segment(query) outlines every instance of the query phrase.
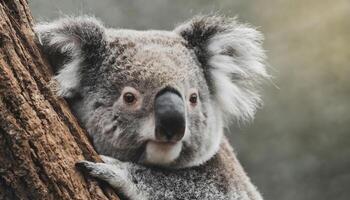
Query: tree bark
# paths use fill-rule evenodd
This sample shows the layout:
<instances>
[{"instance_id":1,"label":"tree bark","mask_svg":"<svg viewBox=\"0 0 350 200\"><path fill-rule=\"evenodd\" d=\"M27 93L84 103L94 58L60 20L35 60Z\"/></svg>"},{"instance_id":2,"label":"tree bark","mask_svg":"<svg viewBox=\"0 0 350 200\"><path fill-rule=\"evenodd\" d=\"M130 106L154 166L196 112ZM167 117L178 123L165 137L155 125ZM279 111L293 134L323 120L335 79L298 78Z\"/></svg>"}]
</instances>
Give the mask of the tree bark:
<instances>
[{"instance_id":1,"label":"tree bark","mask_svg":"<svg viewBox=\"0 0 350 200\"><path fill-rule=\"evenodd\" d=\"M85 133L81 128L64 100L56 96L49 88L49 84L52 73L47 62L35 41L35 36L32 28L33 20L26 0L0 0L0 199L107 199L118 199L117 195L106 185L100 185L95 181L85 177L74 167L76 161L84 159L98 161L98 156L91 145Z\"/></svg>"}]
</instances>

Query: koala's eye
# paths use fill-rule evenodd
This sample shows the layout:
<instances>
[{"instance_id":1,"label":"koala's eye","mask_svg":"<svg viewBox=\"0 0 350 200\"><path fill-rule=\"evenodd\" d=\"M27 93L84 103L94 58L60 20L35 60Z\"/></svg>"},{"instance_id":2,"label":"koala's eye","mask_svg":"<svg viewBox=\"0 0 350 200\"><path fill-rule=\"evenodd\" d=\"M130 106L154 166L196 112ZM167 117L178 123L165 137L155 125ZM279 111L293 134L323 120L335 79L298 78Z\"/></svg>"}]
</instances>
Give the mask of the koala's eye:
<instances>
[{"instance_id":1,"label":"koala's eye","mask_svg":"<svg viewBox=\"0 0 350 200\"><path fill-rule=\"evenodd\" d=\"M123 96L124 101L128 104L133 104L136 100L136 98L134 94L130 92L126 92Z\"/></svg>"},{"instance_id":2,"label":"koala's eye","mask_svg":"<svg viewBox=\"0 0 350 200\"><path fill-rule=\"evenodd\" d=\"M134 111L138 110L142 107L142 103L143 97L141 93L133 87L127 86L125 87L124 87L121 93L121 95L118 99L119 105L123 106L119 108L122 108L127 109L130 111Z\"/></svg>"},{"instance_id":3,"label":"koala's eye","mask_svg":"<svg viewBox=\"0 0 350 200\"><path fill-rule=\"evenodd\" d=\"M196 93L192 93L194 94L191 94L189 100L191 103L192 104L194 105L197 104L197 98L198 98Z\"/></svg>"}]
</instances>

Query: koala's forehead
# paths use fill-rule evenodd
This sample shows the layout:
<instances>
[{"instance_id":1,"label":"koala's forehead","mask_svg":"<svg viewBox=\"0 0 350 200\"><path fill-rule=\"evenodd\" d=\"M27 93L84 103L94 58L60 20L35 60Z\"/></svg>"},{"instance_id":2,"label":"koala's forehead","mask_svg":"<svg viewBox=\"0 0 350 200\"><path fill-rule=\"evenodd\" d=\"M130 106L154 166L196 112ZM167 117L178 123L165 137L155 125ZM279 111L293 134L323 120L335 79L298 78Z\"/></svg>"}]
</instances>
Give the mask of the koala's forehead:
<instances>
[{"instance_id":1,"label":"koala's forehead","mask_svg":"<svg viewBox=\"0 0 350 200\"><path fill-rule=\"evenodd\" d=\"M127 82L133 82L139 84L147 84L147 86L159 87L169 85L180 82L192 75L195 68L196 63L190 50L186 46L186 42L180 36L175 33L167 31L144 31L122 30L110 30L109 35L109 42L112 55L116 60L112 66L117 70L119 75Z\"/></svg>"}]
</instances>

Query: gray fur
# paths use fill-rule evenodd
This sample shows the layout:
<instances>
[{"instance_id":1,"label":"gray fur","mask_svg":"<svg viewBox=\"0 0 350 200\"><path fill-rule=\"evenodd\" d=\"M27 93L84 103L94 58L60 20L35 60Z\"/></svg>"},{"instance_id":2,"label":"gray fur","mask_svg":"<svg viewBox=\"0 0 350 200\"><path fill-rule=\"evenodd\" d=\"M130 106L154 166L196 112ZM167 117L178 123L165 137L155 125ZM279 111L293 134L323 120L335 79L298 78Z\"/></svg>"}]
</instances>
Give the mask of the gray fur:
<instances>
[{"instance_id":1,"label":"gray fur","mask_svg":"<svg viewBox=\"0 0 350 200\"><path fill-rule=\"evenodd\" d=\"M229 180L221 180L212 165L207 162L217 153L223 137L223 128L231 121L223 119L251 120L260 101L257 89L261 80L268 77L263 64L264 54L260 44L262 39L261 35L251 27L237 23L234 19L212 16L199 16L179 26L173 31L141 31L106 28L100 21L90 17L68 17L51 22L38 24L35 28L40 42L48 53L51 63L55 67L56 75L54 79L58 84L58 94L66 98L74 112L91 137L98 153L114 158L103 157L108 164L81 162L79 166L89 169L91 175L107 181L122 193L132 199L245 199L242 191L230 188ZM154 142L154 99L158 92L167 87L174 88L185 101L186 129L184 138L174 146L160 146ZM126 90L134 90L140 104L130 107L123 102L123 94ZM192 91L198 91L199 100L195 106L190 104L189 97ZM150 166L166 168L164 172ZM144 198L133 193L143 193Z\"/></svg>"}]
</instances>

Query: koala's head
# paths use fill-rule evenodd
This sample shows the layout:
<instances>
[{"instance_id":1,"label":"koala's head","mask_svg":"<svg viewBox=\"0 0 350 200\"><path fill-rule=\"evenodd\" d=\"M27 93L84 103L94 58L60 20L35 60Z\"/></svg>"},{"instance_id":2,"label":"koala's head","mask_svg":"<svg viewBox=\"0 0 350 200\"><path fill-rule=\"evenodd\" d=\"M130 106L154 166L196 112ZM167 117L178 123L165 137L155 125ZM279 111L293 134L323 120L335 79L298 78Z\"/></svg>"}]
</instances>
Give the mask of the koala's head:
<instances>
[{"instance_id":1,"label":"koala's head","mask_svg":"<svg viewBox=\"0 0 350 200\"><path fill-rule=\"evenodd\" d=\"M262 36L254 29L246 25L238 24L234 19L215 16L199 16L178 26L172 31L141 31L105 28L96 18L86 17L64 18L48 23L40 23L35 29L41 44L56 72L55 80L58 84L58 94L66 98L74 112L91 137L97 151L101 154L112 156L121 160L161 166L178 168L198 165L208 160L217 152L223 135L223 128L230 120L245 121L252 119L260 100L257 90L258 85L267 75L263 63L264 55L261 45Z\"/></svg>"}]
</instances>

